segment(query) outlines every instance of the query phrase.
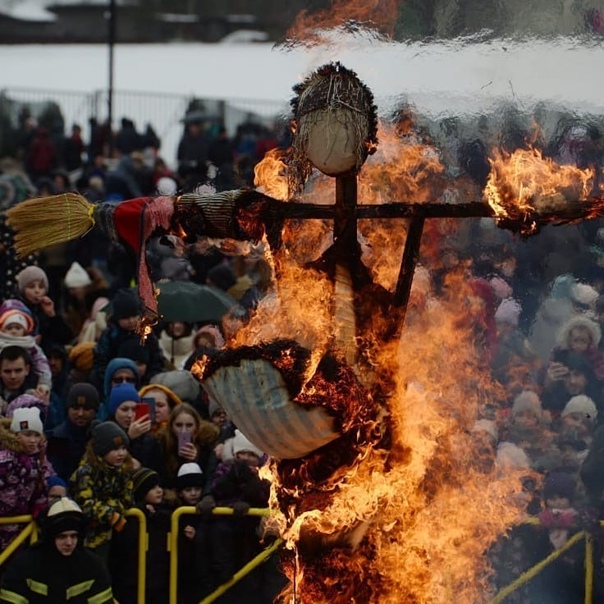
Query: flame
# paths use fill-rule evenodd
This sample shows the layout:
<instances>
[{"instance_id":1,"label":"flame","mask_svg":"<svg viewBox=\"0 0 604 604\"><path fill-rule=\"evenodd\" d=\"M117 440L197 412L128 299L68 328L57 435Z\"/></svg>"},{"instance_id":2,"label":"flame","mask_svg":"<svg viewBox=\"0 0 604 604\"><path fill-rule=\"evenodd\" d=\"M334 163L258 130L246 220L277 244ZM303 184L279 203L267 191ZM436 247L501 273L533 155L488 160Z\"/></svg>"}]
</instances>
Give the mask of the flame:
<instances>
[{"instance_id":1,"label":"flame","mask_svg":"<svg viewBox=\"0 0 604 604\"><path fill-rule=\"evenodd\" d=\"M276 289L263 300L253 318L228 346L250 345L291 337L312 351L313 359L297 404L320 405L347 424L340 426L344 436L301 460L274 462L271 466L273 487L271 501L288 547L283 559L284 568L292 582L279 601L299 604L361 602L439 604L452 601L479 603L493 598L485 552L495 539L522 516L520 473L481 463L481 441L473 436L472 427L487 403L504 399L497 386L491 382L480 333L475 332L477 303L461 273L448 276L447 297L435 298L428 275L421 278L422 303L413 306L400 341L386 343L376 337L378 323L390 320L376 309L374 322L358 335L359 359L354 368L340 362L334 379L327 379L320 362L331 348L337 324L331 312L334 286L324 274L298 265L285 248L274 257ZM385 252L395 253L394 239L384 238Z\"/></svg>"},{"instance_id":2,"label":"flame","mask_svg":"<svg viewBox=\"0 0 604 604\"><path fill-rule=\"evenodd\" d=\"M310 13L305 10L299 13L285 36L289 39L294 39L310 41L317 40L317 31L333 29L347 23L357 23L377 30L389 36L393 35L397 19L400 0L372 0L368 2L363 0L333 0L329 8Z\"/></svg>"},{"instance_id":3,"label":"flame","mask_svg":"<svg viewBox=\"0 0 604 604\"><path fill-rule=\"evenodd\" d=\"M444 188L444 167L440 160L438 152L433 146L422 142L416 137L400 136L401 132L392 124L381 122L379 126L378 135L380 143L377 152L369 158L363 167L358 181L359 202L365 204L380 204L396 201L412 203L425 203L437 199ZM371 270L377 282L391 291L394 287L407 232L406 221L376 220L360 222L359 227L364 246L363 260ZM426 228L439 228L433 220Z\"/></svg>"},{"instance_id":4,"label":"flame","mask_svg":"<svg viewBox=\"0 0 604 604\"><path fill-rule=\"evenodd\" d=\"M444 296L437 298L432 290L431 271L440 269L440 237L453 227L444 220L428 234L421 256L422 266L400 341L380 337L397 323L396 312L379 298L374 282L354 291L337 290L328 275L307 265L334 241L330 222L310 220L287 222L281 249L268 258L274 269L274 290L264 297L250 321L228 343L230 350L290 338L312 353L295 405L322 407L331 415L342 436L301 459L273 461L269 467L272 482L271 503L287 548L281 560L291 583L278 600L284 603L311 604L360 602L436 604L455 602L487 603L493 596L485 552L523 513L521 472L500 467L483 454L484 444L471 430L487 406L506 399L490 378L483 324L475 318L483 309L470 288L463 271L448 274ZM381 124L379 151L366 162L358 181L359 203L367 204L400 201L423 203L439 198L445 188L442 165L435 149L410 133ZM405 221L366 221L360 224L364 261L370 266L374 281L391 289L395 281L406 233ZM354 301L358 316L353 337L357 358L346 360L338 341L339 326L336 293ZM257 184L284 200L286 187L282 157L275 153L257 172ZM334 203L334 180L314 173L301 199L316 203ZM276 364L289 371L296 361L286 349Z\"/></svg>"},{"instance_id":5,"label":"flame","mask_svg":"<svg viewBox=\"0 0 604 604\"><path fill-rule=\"evenodd\" d=\"M289 198L288 182L286 174L286 166L282 159L281 159L285 152L276 148L267 152L264 157L254 168L254 184L258 190L276 199L285 201Z\"/></svg>"},{"instance_id":6,"label":"flame","mask_svg":"<svg viewBox=\"0 0 604 604\"><path fill-rule=\"evenodd\" d=\"M552 159L543 157L541 151L534 148L518 149L511 154L495 150L490 160L491 170L484 192L484 197L499 219L523 220L528 222L524 232L534 232L538 226L537 215L543 216L561 214L582 201L586 200L592 188L595 175L593 169L581 169L573 166L556 164Z\"/></svg>"}]
</instances>

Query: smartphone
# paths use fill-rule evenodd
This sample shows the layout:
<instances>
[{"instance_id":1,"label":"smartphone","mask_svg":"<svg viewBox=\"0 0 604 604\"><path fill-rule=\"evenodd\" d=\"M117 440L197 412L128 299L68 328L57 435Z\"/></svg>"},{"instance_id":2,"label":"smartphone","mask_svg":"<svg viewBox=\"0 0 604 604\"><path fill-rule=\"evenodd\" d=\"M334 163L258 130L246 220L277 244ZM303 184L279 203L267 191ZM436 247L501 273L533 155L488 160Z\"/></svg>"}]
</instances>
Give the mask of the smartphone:
<instances>
[{"instance_id":1,"label":"smartphone","mask_svg":"<svg viewBox=\"0 0 604 604\"><path fill-rule=\"evenodd\" d=\"M150 415L150 405L146 402L141 402L136 405L135 410L135 420L138 420L147 415L151 416Z\"/></svg>"},{"instance_id":2,"label":"smartphone","mask_svg":"<svg viewBox=\"0 0 604 604\"><path fill-rule=\"evenodd\" d=\"M183 446L183 445L191 443L192 437L191 433L189 432L179 432L178 435L178 447L180 450Z\"/></svg>"},{"instance_id":3,"label":"smartphone","mask_svg":"<svg viewBox=\"0 0 604 604\"><path fill-rule=\"evenodd\" d=\"M154 397L142 397L141 402L149 405L149 411L150 417L152 422L155 422L156 418L156 413L155 404L156 402Z\"/></svg>"}]
</instances>

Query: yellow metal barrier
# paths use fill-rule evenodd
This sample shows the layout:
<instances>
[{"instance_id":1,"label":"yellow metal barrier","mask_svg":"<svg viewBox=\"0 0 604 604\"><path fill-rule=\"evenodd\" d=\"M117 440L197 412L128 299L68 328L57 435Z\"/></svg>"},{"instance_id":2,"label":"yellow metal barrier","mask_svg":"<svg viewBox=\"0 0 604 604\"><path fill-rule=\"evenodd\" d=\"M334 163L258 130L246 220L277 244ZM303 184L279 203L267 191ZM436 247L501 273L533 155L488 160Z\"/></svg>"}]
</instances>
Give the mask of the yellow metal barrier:
<instances>
[{"instance_id":1,"label":"yellow metal barrier","mask_svg":"<svg viewBox=\"0 0 604 604\"><path fill-rule=\"evenodd\" d=\"M568 541L561 547L557 549L545 558L523 573L514 581L498 592L491 602L491 604L499 604L513 592L527 583L538 574L546 567L581 540L585 538L585 591L584 604L592 604L593 596L594 572L594 556L593 535L584 531L580 531L570 537ZM526 520L524 524L540 524L537 518L532 517ZM604 526L604 522L602 520L599 525Z\"/></svg>"},{"instance_id":2,"label":"yellow metal barrier","mask_svg":"<svg viewBox=\"0 0 604 604\"><path fill-rule=\"evenodd\" d=\"M169 538L170 568L169 604L177 604L177 591L178 585L177 581L178 563L178 546L179 520L182 515L199 514L194 506L183 506L176 509L171 516L171 530ZM203 600L203 604L207 604L211 603L256 567L267 559L280 545L282 541L278 540L249 562L241 569L226 583L218 588ZM253 516L270 516L270 510L265 508L250 508L246 515ZM213 509L213 515L234 515L233 509L229 507L217 507Z\"/></svg>"},{"instance_id":3,"label":"yellow metal barrier","mask_svg":"<svg viewBox=\"0 0 604 604\"><path fill-rule=\"evenodd\" d=\"M146 516L139 508L133 508L125 512L126 516L134 517L138 519L139 525L138 550L138 567L137 572L138 576L137 591L137 604L145 604L146 572L146 558L148 547L148 538Z\"/></svg>"},{"instance_id":4,"label":"yellow metal barrier","mask_svg":"<svg viewBox=\"0 0 604 604\"><path fill-rule=\"evenodd\" d=\"M2 566L19 547L29 538L31 543L37 542L37 526L31 515L19 515L21 516L3 517L0 518L0 525L11 524L27 524L24 528L0 554L0 566Z\"/></svg>"}]
</instances>

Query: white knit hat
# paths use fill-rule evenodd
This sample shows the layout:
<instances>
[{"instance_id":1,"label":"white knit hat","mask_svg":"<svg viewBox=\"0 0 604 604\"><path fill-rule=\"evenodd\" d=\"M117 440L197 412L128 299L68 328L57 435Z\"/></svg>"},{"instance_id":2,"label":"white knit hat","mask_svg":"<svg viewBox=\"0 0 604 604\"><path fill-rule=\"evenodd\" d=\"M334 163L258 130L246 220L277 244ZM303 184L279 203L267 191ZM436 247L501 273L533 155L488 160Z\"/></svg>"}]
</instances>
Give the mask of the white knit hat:
<instances>
[{"instance_id":1,"label":"white knit hat","mask_svg":"<svg viewBox=\"0 0 604 604\"><path fill-rule=\"evenodd\" d=\"M578 395L573 397L568 401L561 414L561 418L571 413L581 413L585 418L595 422L597 418L597 409L593 400L589 397L585 395Z\"/></svg>"},{"instance_id":2,"label":"white knit hat","mask_svg":"<svg viewBox=\"0 0 604 604\"><path fill-rule=\"evenodd\" d=\"M177 474L176 485L178 489L181 489L193 486L203 486L204 481L201 467L196 462L190 462L182 465L180 467Z\"/></svg>"},{"instance_id":3,"label":"white knit hat","mask_svg":"<svg viewBox=\"0 0 604 604\"><path fill-rule=\"evenodd\" d=\"M43 424L40 417L40 410L35 407L22 407L14 410L10 427L11 431L17 433L24 431L34 431L43 434Z\"/></svg>"},{"instance_id":4,"label":"white knit hat","mask_svg":"<svg viewBox=\"0 0 604 604\"><path fill-rule=\"evenodd\" d=\"M240 452L248 451L256 454L260 459L265 453L248 440L242 432L238 430L235 430L235 435L233 439L233 452L235 456Z\"/></svg>"},{"instance_id":5,"label":"white knit hat","mask_svg":"<svg viewBox=\"0 0 604 604\"><path fill-rule=\"evenodd\" d=\"M486 419L481 419L476 421L472 429L472 432L485 432L491 436L495 442L498 440L498 429L496 424L494 421Z\"/></svg>"},{"instance_id":6,"label":"white knit hat","mask_svg":"<svg viewBox=\"0 0 604 604\"><path fill-rule=\"evenodd\" d=\"M503 469L530 469L530 461L527 455L523 449L514 443L505 441L499 444L496 455L496 462L499 467Z\"/></svg>"},{"instance_id":7,"label":"white knit hat","mask_svg":"<svg viewBox=\"0 0 604 604\"><path fill-rule=\"evenodd\" d=\"M84 287L91 284L92 280L84 268L78 262L73 262L70 267L65 276L64 283L67 288L71 288Z\"/></svg>"}]
</instances>

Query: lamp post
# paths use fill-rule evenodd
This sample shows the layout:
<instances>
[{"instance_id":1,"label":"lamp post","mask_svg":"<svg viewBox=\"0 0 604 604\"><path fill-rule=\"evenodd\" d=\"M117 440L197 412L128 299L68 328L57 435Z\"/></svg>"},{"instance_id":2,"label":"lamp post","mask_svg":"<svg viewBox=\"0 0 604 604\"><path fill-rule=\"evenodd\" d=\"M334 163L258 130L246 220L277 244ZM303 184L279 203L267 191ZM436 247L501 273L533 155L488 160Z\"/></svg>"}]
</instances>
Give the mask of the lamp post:
<instances>
[{"instance_id":1,"label":"lamp post","mask_svg":"<svg viewBox=\"0 0 604 604\"><path fill-rule=\"evenodd\" d=\"M108 29L108 82L107 105L107 109L109 133L109 152L110 158L113 154L113 131L112 127L113 121L113 104L114 82L114 51L116 24L116 0L109 0Z\"/></svg>"}]
</instances>

